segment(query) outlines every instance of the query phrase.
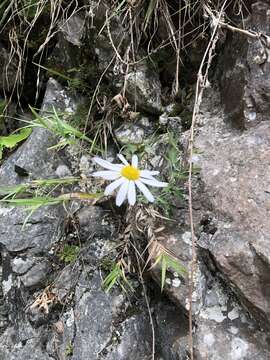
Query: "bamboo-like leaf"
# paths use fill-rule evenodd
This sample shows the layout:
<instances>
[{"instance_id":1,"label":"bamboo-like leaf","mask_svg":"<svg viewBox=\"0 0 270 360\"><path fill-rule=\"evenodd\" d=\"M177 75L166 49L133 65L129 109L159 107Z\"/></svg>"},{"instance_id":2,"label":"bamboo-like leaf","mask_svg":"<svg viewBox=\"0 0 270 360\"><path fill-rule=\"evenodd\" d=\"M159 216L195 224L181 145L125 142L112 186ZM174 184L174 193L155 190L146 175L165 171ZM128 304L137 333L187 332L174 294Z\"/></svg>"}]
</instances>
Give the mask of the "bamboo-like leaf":
<instances>
[{"instance_id":1,"label":"bamboo-like leaf","mask_svg":"<svg viewBox=\"0 0 270 360\"><path fill-rule=\"evenodd\" d=\"M19 184L21 185L6 185L0 186L0 196L5 196L10 197L15 195L26 191L27 187L27 185L23 184Z\"/></svg>"},{"instance_id":2,"label":"bamboo-like leaf","mask_svg":"<svg viewBox=\"0 0 270 360\"><path fill-rule=\"evenodd\" d=\"M68 177L64 178L48 179L39 179L33 180L30 184L29 182L30 187L31 185L35 185L40 187L49 186L60 185L64 185L71 184L75 182L77 182L81 179L78 177Z\"/></svg>"},{"instance_id":3,"label":"bamboo-like leaf","mask_svg":"<svg viewBox=\"0 0 270 360\"><path fill-rule=\"evenodd\" d=\"M67 76L61 73L54 69L45 67L45 66L40 65L42 64L38 64L34 62L32 63L37 66L51 74L54 75L58 76L64 79L65 80L69 81L73 81L73 78Z\"/></svg>"},{"instance_id":4,"label":"bamboo-like leaf","mask_svg":"<svg viewBox=\"0 0 270 360\"><path fill-rule=\"evenodd\" d=\"M16 206L36 207L37 206L56 205L62 202L63 200L59 198L47 197L33 197L35 198L31 198L15 199L17 198L11 199L4 199L0 200L2 202L3 202Z\"/></svg>"},{"instance_id":5,"label":"bamboo-like leaf","mask_svg":"<svg viewBox=\"0 0 270 360\"><path fill-rule=\"evenodd\" d=\"M130 290L134 290L133 289L131 285L128 281L126 277L124 268L121 264L121 262L117 262L119 263L114 264L112 270L104 280L102 284L103 287L107 293L110 291L113 286L117 284L121 287L124 292L127 292L126 285L128 286Z\"/></svg>"},{"instance_id":6,"label":"bamboo-like leaf","mask_svg":"<svg viewBox=\"0 0 270 360\"><path fill-rule=\"evenodd\" d=\"M60 118L56 110L53 107L53 113L47 116L40 116L37 112L33 107L29 106L31 111L35 117L35 120L30 122L26 121L29 125L27 126L34 127L39 127L44 128L56 135L63 138L59 143L51 147L50 149L60 148L64 146L68 145L79 139L86 141L91 144L91 148L99 152L102 151L96 147L95 142L79 130Z\"/></svg>"},{"instance_id":7,"label":"bamboo-like leaf","mask_svg":"<svg viewBox=\"0 0 270 360\"><path fill-rule=\"evenodd\" d=\"M163 255L162 254L161 265L161 290L162 292L164 288L166 275L167 267L166 257Z\"/></svg>"},{"instance_id":8,"label":"bamboo-like leaf","mask_svg":"<svg viewBox=\"0 0 270 360\"><path fill-rule=\"evenodd\" d=\"M5 196L8 198L33 189L44 188L52 186L63 185L71 184L80 180L80 178L74 177L66 177L68 178L46 179L37 179L30 182L18 185L4 185L0 186L0 196Z\"/></svg>"},{"instance_id":9,"label":"bamboo-like leaf","mask_svg":"<svg viewBox=\"0 0 270 360\"><path fill-rule=\"evenodd\" d=\"M104 287L106 292L109 292L110 290L115 284L118 280L119 279L121 270L120 271L120 266L117 262L117 264L115 264L112 270L104 280L103 283L103 287Z\"/></svg>"},{"instance_id":10,"label":"bamboo-like leaf","mask_svg":"<svg viewBox=\"0 0 270 360\"><path fill-rule=\"evenodd\" d=\"M40 116L37 112L35 108L33 108L30 104L29 107L32 113L35 117L37 122L36 124L33 122L29 122L31 125L35 126L39 126L47 129L50 130L50 128L46 122L47 121L44 121L43 117Z\"/></svg>"},{"instance_id":11,"label":"bamboo-like leaf","mask_svg":"<svg viewBox=\"0 0 270 360\"><path fill-rule=\"evenodd\" d=\"M182 265L181 265L179 261L168 255L164 255L164 256L166 259L167 266L174 270L176 272L180 275L187 273L187 272L186 268Z\"/></svg>"},{"instance_id":12,"label":"bamboo-like leaf","mask_svg":"<svg viewBox=\"0 0 270 360\"><path fill-rule=\"evenodd\" d=\"M1 151L0 156L0 161L2 157L2 149L7 148L11 149L11 148L15 147L18 143L24 140L31 134L32 130L33 129L27 128L23 128L21 129L15 133L11 134L7 136L0 136L0 147Z\"/></svg>"}]
</instances>

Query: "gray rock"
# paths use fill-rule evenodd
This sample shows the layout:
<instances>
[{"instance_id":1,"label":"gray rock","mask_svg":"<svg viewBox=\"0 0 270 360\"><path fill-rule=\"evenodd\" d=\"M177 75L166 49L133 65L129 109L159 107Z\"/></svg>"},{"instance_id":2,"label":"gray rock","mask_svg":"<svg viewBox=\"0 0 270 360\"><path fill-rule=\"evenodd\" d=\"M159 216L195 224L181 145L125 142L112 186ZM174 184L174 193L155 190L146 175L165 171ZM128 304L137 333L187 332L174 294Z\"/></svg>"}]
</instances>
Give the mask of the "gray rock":
<instances>
[{"instance_id":1,"label":"gray rock","mask_svg":"<svg viewBox=\"0 0 270 360\"><path fill-rule=\"evenodd\" d=\"M66 41L76 46L81 46L82 42L81 41L84 35L85 27L85 19L81 18L79 15L75 14L73 16L69 17L67 21L63 21L65 22L60 26L60 30L62 33Z\"/></svg>"},{"instance_id":2,"label":"gray rock","mask_svg":"<svg viewBox=\"0 0 270 360\"><path fill-rule=\"evenodd\" d=\"M57 36L58 41L51 54L48 60L49 64L47 65L54 68L59 69L59 72L67 75L71 78L73 77L73 73L68 73L68 70L73 69L79 69L75 74L78 81L78 86L81 79L80 69L82 65L83 53L83 39L86 33L86 18L81 17L79 14L75 13L72 16L64 20L59 26L59 30Z\"/></svg>"},{"instance_id":3,"label":"gray rock","mask_svg":"<svg viewBox=\"0 0 270 360\"><path fill-rule=\"evenodd\" d=\"M34 329L29 322L18 318L16 324L12 325L5 331L1 337L1 342L0 346L1 354L1 360L8 360L25 359L36 360L40 359L45 360L51 360L53 359L45 350L42 342L46 341L47 337L50 336L48 331L46 332L40 329Z\"/></svg>"},{"instance_id":4,"label":"gray rock","mask_svg":"<svg viewBox=\"0 0 270 360\"><path fill-rule=\"evenodd\" d=\"M205 199L207 195L208 209L218 217L217 232L209 235L208 240L199 242L202 248L209 249L219 269L235 291L241 296L242 300L256 316L265 322L270 320L270 299L268 291L269 286L268 275L270 268L269 235L270 231L269 222L269 187L270 179L269 174L266 170L270 164L269 152L270 130L266 122L243 133L234 132L223 124L223 113L214 115L204 109L205 126L202 127L195 142L195 146L198 151L198 164L201 169L201 178L203 183ZM211 100L207 106L211 107Z\"/></svg>"},{"instance_id":5,"label":"gray rock","mask_svg":"<svg viewBox=\"0 0 270 360\"><path fill-rule=\"evenodd\" d=\"M115 131L115 136L118 141L120 145L135 144L141 144L153 133L154 129L150 122L148 118L141 118L141 119L135 122L136 123L131 122L127 122L123 124L118 128Z\"/></svg>"},{"instance_id":6,"label":"gray rock","mask_svg":"<svg viewBox=\"0 0 270 360\"><path fill-rule=\"evenodd\" d=\"M135 71L129 73L126 78L126 87L128 99L136 108L140 109L153 114L158 114L162 113L161 92L161 84L157 73L149 69L146 65L142 65Z\"/></svg>"},{"instance_id":7,"label":"gray rock","mask_svg":"<svg viewBox=\"0 0 270 360\"><path fill-rule=\"evenodd\" d=\"M94 47L94 53L97 59L98 68L101 73L106 70L108 76L108 72L109 70L112 82L116 85L119 80L119 84L118 85L120 89L124 82L118 78L122 77L123 71L121 62L113 61L115 54L115 48L123 59L129 43L129 36L125 30L124 26L123 26L121 17L116 12L114 17L110 16L111 8L110 2L106 0L101 2L97 0L93 0L91 4L92 5L90 13L89 22L88 40L87 45L89 47ZM106 12L108 13L106 18ZM108 34L108 28L110 34Z\"/></svg>"},{"instance_id":8,"label":"gray rock","mask_svg":"<svg viewBox=\"0 0 270 360\"><path fill-rule=\"evenodd\" d=\"M159 118L159 124L163 126L168 124L168 114L166 113L164 113L160 115Z\"/></svg>"},{"instance_id":9,"label":"gray rock","mask_svg":"<svg viewBox=\"0 0 270 360\"><path fill-rule=\"evenodd\" d=\"M20 277L20 279L24 285L25 287L29 287L40 286L45 285L48 281L48 275L51 269L49 264L47 260L38 259L34 260L37 262L27 273Z\"/></svg>"},{"instance_id":10,"label":"gray rock","mask_svg":"<svg viewBox=\"0 0 270 360\"><path fill-rule=\"evenodd\" d=\"M224 105L226 118L236 127L241 128L249 128L254 126L262 121L269 120L270 102L270 74L269 47L270 25L270 4L266 1L260 1L252 4L252 14L248 28L263 34L268 35L268 40L262 37L262 41L244 36L241 34L234 33L232 40L228 43L223 58L222 67L221 85L222 101Z\"/></svg>"},{"instance_id":11,"label":"gray rock","mask_svg":"<svg viewBox=\"0 0 270 360\"><path fill-rule=\"evenodd\" d=\"M17 274L19 275L23 275L25 273L33 266L34 262L34 260L32 259L24 259L20 257L17 257L13 259L12 264L12 271Z\"/></svg>"},{"instance_id":12,"label":"gray rock","mask_svg":"<svg viewBox=\"0 0 270 360\"><path fill-rule=\"evenodd\" d=\"M130 357L135 360L147 359L151 353L151 334L148 320L146 314L143 315L139 313L132 316L127 316L125 311L127 304L123 295L116 290L111 293L107 294L102 290L100 274L96 272L88 274L83 272L76 285L75 300L75 307L71 310L62 316L61 321L64 327L62 342L59 347L59 352L64 356L65 351L69 343L72 342L72 354L71 359L82 360L87 358L96 359L102 358L113 360L124 360Z\"/></svg>"},{"instance_id":13,"label":"gray rock","mask_svg":"<svg viewBox=\"0 0 270 360\"><path fill-rule=\"evenodd\" d=\"M54 281L54 291L57 296L58 300L62 303L63 303L67 300L69 296L71 297L73 293L75 287L77 283L79 276L80 278L81 268L80 266L77 261L77 263L67 265L58 275Z\"/></svg>"},{"instance_id":14,"label":"gray rock","mask_svg":"<svg viewBox=\"0 0 270 360\"><path fill-rule=\"evenodd\" d=\"M0 308L1 336L0 345L1 359L27 358L32 359L52 359L43 349L43 341L47 342L50 335L44 328L37 332L29 322L26 315L27 308L35 301L30 292L36 287L45 286L49 280L48 276L51 266L47 259L48 253L53 243L59 238L58 225L62 215L63 207L46 207L40 208L31 215L26 224L24 224L28 213L22 208L17 208L0 205L0 247L1 255L0 259L1 265L0 290L1 295ZM31 177L55 177L55 169L64 163L56 153L49 152L47 148L55 144L57 139L45 130L41 129L35 129L26 142L17 149L4 163L0 168L1 184L19 184L30 179L20 178L14 171L14 163L26 168L31 173ZM51 110L53 106L58 110L64 110L73 111L75 103L55 80L50 79L41 111ZM48 323L48 319L46 318L35 323L38 325Z\"/></svg>"},{"instance_id":15,"label":"gray rock","mask_svg":"<svg viewBox=\"0 0 270 360\"><path fill-rule=\"evenodd\" d=\"M8 309L5 302L4 298L3 285L1 279L3 278L2 267L0 264L0 335L4 332L8 324Z\"/></svg>"},{"instance_id":16,"label":"gray rock","mask_svg":"<svg viewBox=\"0 0 270 360\"><path fill-rule=\"evenodd\" d=\"M249 314L238 302L231 292L229 294L217 277L213 277L205 267L201 265L200 269L204 274L204 292L200 290L201 284L195 280L195 290L193 294L194 306L193 310L194 332L193 338L194 342L194 350L196 359L201 360L205 359L218 360L250 359L257 358L261 360L267 359L270 355L268 345L269 335L260 329L257 322L250 318ZM186 359L189 352L189 341L188 320L186 312L188 301L184 305L185 294L185 290L180 288L183 299L167 287L166 291L173 300L176 306L163 300L159 301L155 309L155 316L157 324L157 332L158 344L163 359L167 360L176 359ZM208 266L210 261L208 258Z\"/></svg>"},{"instance_id":17,"label":"gray rock","mask_svg":"<svg viewBox=\"0 0 270 360\"><path fill-rule=\"evenodd\" d=\"M141 360L148 360L152 353L151 343L152 341L152 335L148 317L148 313L139 313L128 318L117 328L116 333L116 339L114 339L119 343L108 348L108 354L106 358L112 360L124 360L128 359ZM117 337L118 333L121 336Z\"/></svg>"},{"instance_id":18,"label":"gray rock","mask_svg":"<svg viewBox=\"0 0 270 360\"><path fill-rule=\"evenodd\" d=\"M268 336L258 328L258 324L251 319L246 311L236 302L232 296L224 292L224 289L217 278L212 278L208 273L208 281L210 285L204 298L204 302L196 316L195 349L196 359L201 360L207 358L210 360L215 360L258 359L262 360L266 359L270 356L268 344Z\"/></svg>"},{"instance_id":19,"label":"gray rock","mask_svg":"<svg viewBox=\"0 0 270 360\"><path fill-rule=\"evenodd\" d=\"M24 208L12 208L1 206L0 211L0 244L5 245L8 251L13 251L17 252L32 249L32 251L39 252L49 248L52 244L57 235L58 223L59 216L62 212L61 207L44 207L37 210L30 217L24 226L24 223L28 214Z\"/></svg>"},{"instance_id":20,"label":"gray rock","mask_svg":"<svg viewBox=\"0 0 270 360\"><path fill-rule=\"evenodd\" d=\"M189 351L188 342L188 319L180 309L169 303L166 298L160 300L155 307L154 313L156 324L156 334L158 346L158 351L162 357L160 359L167 360L183 360L188 358Z\"/></svg>"},{"instance_id":21,"label":"gray rock","mask_svg":"<svg viewBox=\"0 0 270 360\"><path fill-rule=\"evenodd\" d=\"M55 174L60 178L67 177L71 177L72 175L72 174L69 168L65 165L59 165L56 169Z\"/></svg>"},{"instance_id":22,"label":"gray rock","mask_svg":"<svg viewBox=\"0 0 270 360\"><path fill-rule=\"evenodd\" d=\"M82 241L86 241L91 238L96 237L109 237L113 233L114 229L113 225L109 223L108 214L104 210L97 206L85 206L76 213L77 218L80 230L80 236Z\"/></svg>"},{"instance_id":23,"label":"gray rock","mask_svg":"<svg viewBox=\"0 0 270 360\"><path fill-rule=\"evenodd\" d=\"M73 114L76 111L79 99L76 98L69 93L67 89L63 88L54 78L50 78L47 84L46 91L43 102L41 110L41 114L46 111L50 111L54 108L57 111L62 111Z\"/></svg>"},{"instance_id":24,"label":"gray rock","mask_svg":"<svg viewBox=\"0 0 270 360\"><path fill-rule=\"evenodd\" d=\"M159 124L163 126L166 126L168 130L169 131L175 134L180 134L182 131L182 119L178 116L170 116L166 113L164 113L160 115L159 120Z\"/></svg>"},{"instance_id":25,"label":"gray rock","mask_svg":"<svg viewBox=\"0 0 270 360\"><path fill-rule=\"evenodd\" d=\"M21 216L20 227L23 222L23 210L19 209L1 208L2 215L6 223L1 222L6 235L1 237L1 241L4 246L1 256L5 255L3 279L1 281L5 303L8 307L9 319L6 323L5 314L0 319L3 332L0 339L0 349L3 360L19 358L40 359L45 360L57 357L63 359L69 355L70 359L83 360L87 358L96 359L102 358L110 360L126 359L130 356L136 360L148 359L151 354L151 331L145 306L136 305L133 311L124 295L117 289L107 295L102 288L102 279L98 268L103 256L111 254L116 244L114 237L115 228L111 223L106 211L96 206L85 206L75 212L76 229L77 239L81 240L80 260L51 275L52 286L51 290L56 297L58 304L49 304L49 314L44 314L36 307L31 307L37 296L43 294L44 288L34 294L30 292L34 287L47 286L48 272L54 267L46 259L48 249L52 257L54 247L50 246L58 237L54 237L53 233L57 228L60 213L58 208L40 209L34 213L26 227L24 232L19 232L9 214L14 213ZM10 258L14 251L23 251L22 257ZM33 256L36 252L40 255L44 252L44 257ZM48 227L42 230L45 225L49 220ZM55 215L48 218L50 211ZM17 239L11 239L16 233ZM64 311L60 305L65 305ZM0 310L2 315L2 304Z\"/></svg>"}]
</instances>

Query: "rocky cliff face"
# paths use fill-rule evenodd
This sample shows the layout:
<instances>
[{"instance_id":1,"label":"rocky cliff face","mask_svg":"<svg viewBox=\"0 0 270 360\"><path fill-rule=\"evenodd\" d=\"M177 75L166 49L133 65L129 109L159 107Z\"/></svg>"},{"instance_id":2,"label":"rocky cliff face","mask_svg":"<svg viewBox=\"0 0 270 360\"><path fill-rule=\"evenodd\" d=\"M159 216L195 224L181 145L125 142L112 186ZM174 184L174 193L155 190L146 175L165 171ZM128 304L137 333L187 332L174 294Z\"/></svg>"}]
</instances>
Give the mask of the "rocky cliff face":
<instances>
[{"instance_id":1,"label":"rocky cliff face","mask_svg":"<svg viewBox=\"0 0 270 360\"><path fill-rule=\"evenodd\" d=\"M193 94L183 85L183 101L171 101L159 68L144 60L136 66L125 69L125 49L130 45L120 15L112 18L106 32L101 31L108 16L108 3L92 2L88 18L83 11L72 16L59 30L57 42L49 55L48 63L73 72L80 67L75 80L68 74L68 84L51 77L46 83L40 116L52 110L77 117L86 104L93 107L94 116L87 119L93 127L99 120L113 140L107 144L107 158L114 160L119 149L138 151L149 168L153 167L174 184L168 195L160 193L161 201L154 208L147 206L116 210L109 198L94 204L76 200L64 205L40 207L25 221L28 214L25 209L0 202L0 360L20 359L123 360L184 360L190 357L188 324L189 294L188 277L170 269L166 274L164 293L160 292L160 267L151 267L145 274L144 282L136 273L131 273L132 292L124 292L120 285L105 293L102 284L112 261L119 256L117 249L121 247L127 233L132 229L134 237L142 243L151 237L154 223L157 229L159 245L175 256L188 270L191 259L191 237L187 202L186 177L177 180L169 174L177 173L179 164L188 162L187 147ZM247 20L247 29L261 33L257 38L229 32L220 52L211 85L205 92L195 135L193 162L196 170L193 176L193 208L197 247L197 262L193 293L194 355L197 360L265 360L270 358L269 340L270 312L270 227L269 222L270 200L270 141L269 112L270 84L269 61L270 9L267 1L251 3L251 14ZM91 154L79 144L71 144L57 151L52 148L60 139L46 129L35 128L27 140L14 151L7 154L0 167L0 196L4 197L3 186L23 184L33 180L81 176L81 181L67 192L92 191L97 185L90 176L94 168ZM89 100L88 88L100 106L98 111ZM19 175L15 166L27 169L27 176ZM154 222L154 210L166 215ZM65 254L66 245L77 253ZM109 107L106 96L114 94ZM177 196L180 185L183 189L181 196ZM166 162L168 157L172 160L169 168ZM123 85L126 92L119 97Z\"/></svg>"}]
</instances>

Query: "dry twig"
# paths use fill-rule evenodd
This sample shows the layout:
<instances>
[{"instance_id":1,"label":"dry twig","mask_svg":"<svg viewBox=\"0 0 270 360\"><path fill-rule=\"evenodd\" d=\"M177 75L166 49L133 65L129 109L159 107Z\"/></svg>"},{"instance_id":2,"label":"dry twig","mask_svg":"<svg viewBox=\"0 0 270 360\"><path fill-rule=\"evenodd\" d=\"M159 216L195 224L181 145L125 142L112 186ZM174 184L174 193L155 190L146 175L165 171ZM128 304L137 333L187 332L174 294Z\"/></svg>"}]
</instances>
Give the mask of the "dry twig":
<instances>
[{"instance_id":1,"label":"dry twig","mask_svg":"<svg viewBox=\"0 0 270 360\"><path fill-rule=\"evenodd\" d=\"M219 35L218 33L219 23L223 13L227 0L225 0L219 13L217 20L214 24L211 37L201 62L197 77L195 100L193 110L192 121L190 130L189 149L189 168L188 183L189 205L189 212L192 246L192 256L189 280L189 337L190 359L194 360L193 345L193 334L192 297L194 289L194 274L196 270L196 262L197 258L196 249L196 240L194 228L192 204L192 163L194 139L194 135L195 125L198 118L204 90L207 86L209 69L211 65L214 54L214 52ZM204 8L207 13L210 9L205 4Z\"/></svg>"}]
</instances>

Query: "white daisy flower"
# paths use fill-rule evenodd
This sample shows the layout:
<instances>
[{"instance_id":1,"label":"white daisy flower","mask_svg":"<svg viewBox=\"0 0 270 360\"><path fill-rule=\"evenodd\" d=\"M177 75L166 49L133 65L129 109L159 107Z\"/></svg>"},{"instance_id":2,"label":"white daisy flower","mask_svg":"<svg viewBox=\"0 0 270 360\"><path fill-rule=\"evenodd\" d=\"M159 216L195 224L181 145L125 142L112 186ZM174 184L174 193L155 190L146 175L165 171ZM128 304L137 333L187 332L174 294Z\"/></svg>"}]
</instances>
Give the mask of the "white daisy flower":
<instances>
[{"instance_id":1,"label":"white daisy flower","mask_svg":"<svg viewBox=\"0 0 270 360\"><path fill-rule=\"evenodd\" d=\"M115 180L106 187L104 194L109 196L115 189L119 188L116 198L116 205L120 207L127 198L129 205L134 205L136 201L136 187L140 190L149 202L154 202L154 198L146 185L157 187L167 187L167 183L156 180L153 176L158 175L160 171L138 170L138 159L137 155L133 155L131 165L126 160L122 154L117 154L118 158L121 160L122 164L115 164L97 157L93 158L95 162L107 170L94 172L92 175L96 177L101 177L107 180Z\"/></svg>"}]
</instances>

